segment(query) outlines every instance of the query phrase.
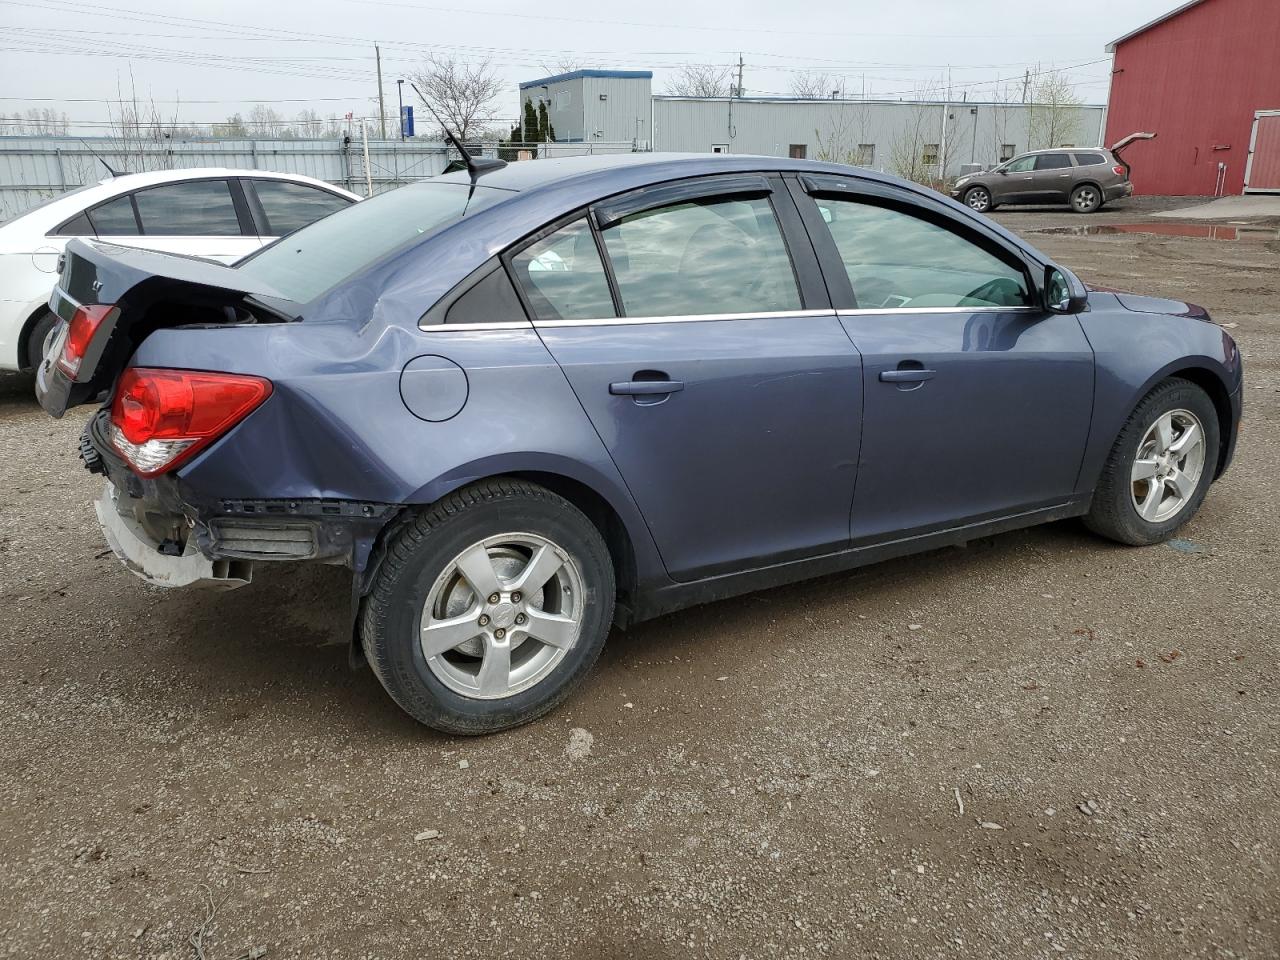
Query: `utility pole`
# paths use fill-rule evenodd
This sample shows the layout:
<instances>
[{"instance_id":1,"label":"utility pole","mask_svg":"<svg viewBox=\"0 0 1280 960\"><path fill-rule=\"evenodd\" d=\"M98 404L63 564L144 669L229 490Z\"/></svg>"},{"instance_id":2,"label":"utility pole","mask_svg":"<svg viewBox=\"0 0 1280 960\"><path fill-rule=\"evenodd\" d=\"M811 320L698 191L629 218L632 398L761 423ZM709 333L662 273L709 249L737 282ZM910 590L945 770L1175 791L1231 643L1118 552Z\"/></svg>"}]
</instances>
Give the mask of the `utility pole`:
<instances>
[{"instance_id":1,"label":"utility pole","mask_svg":"<svg viewBox=\"0 0 1280 960\"><path fill-rule=\"evenodd\" d=\"M398 96L400 140L403 142L405 139L404 126L404 110L403 103L402 88L404 81L403 79L397 79L397 90Z\"/></svg>"},{"instance_id":2,"label":"utility pole","mask_svg":"<svg viewBox=\"0 0 1280 960\"><path fill-rule=\"evenodd\" d=\"M743 86L743 72L744 64L742 55L740 51L737 75L737 95L740 99L744 95Z\"/></svg>"},{"instance_id":3,"label":"utility pole","mask_svg":"<svg viewBox=\"0 0 1280 960\"><path fill-rule=\"evenodd\" d=\"M381 65L380 50L379 46L375 43L375 51L377 67L378 94L379 110L380 132L380 140L386 140L385 117L385 113L383 91L383 82Z\"/></svg>"},{"instance_id":4,"label":"utility pole","mask_svg":"<svg viewBox=\"0 0 1280 960\"><path fill-rule=\"evenodd\" d=\"M1024 81L1022 95L1022 103L1026 103L1030 81L1030 71L1028 68L1024 73Z\"/></svg>"}]
</instances>

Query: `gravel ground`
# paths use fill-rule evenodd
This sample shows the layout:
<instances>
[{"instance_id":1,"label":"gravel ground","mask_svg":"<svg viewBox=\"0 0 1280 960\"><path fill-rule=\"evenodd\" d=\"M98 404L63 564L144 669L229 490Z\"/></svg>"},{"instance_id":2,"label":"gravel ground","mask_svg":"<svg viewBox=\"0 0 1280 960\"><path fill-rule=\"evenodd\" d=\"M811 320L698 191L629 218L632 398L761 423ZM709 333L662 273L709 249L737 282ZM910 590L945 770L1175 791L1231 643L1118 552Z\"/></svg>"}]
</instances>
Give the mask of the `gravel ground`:
<instances>
[{"instance_id":1,"label":"gravel ground","mask_svg":"<svg viewBox=\"0 0 1280 960\"><path fill-rule=\"evenodd\" d=\"M1269 958L1280 956L1280 845L1277 690L1280 462L1280 243L1046 234L1034 240L1092 282L1201 301L1233 329L1247 362L1246 426L1235 465L1176 544L1136 550L1105 544L1071 521L688 611L613 636L593 677L569 704L539 724L483 740L451 740L418 727L393 707L368 671L350 672L344 642L346 579L340 569L264 569L251 587L225 595L151 591L107 555L89 504L99 485L75 461L83 410L55 423L33 406L28 377L0 379L0 655L0 872L0 957L196 957L188 938L204 921L203 955L223 960L266 948L266 957L1156 957ZM999 211L995 217L1017 231L1139 220L1168 202L1135 199L1087 219L1061 212Z\"/></svg>"}]
</instances>

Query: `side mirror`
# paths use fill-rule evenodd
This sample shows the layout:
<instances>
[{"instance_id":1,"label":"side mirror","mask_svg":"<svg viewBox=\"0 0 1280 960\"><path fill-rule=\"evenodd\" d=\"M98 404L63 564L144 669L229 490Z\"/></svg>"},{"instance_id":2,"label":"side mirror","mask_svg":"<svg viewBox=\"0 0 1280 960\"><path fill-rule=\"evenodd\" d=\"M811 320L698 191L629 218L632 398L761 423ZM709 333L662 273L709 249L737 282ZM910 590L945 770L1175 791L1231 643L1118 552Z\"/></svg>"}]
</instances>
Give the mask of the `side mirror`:
<instances>
[{"instance_id":1,"label":"side mirror","mask_svg":"<svg viewBox=\"0 0 1280 960\"><path fill-rule=\"evenodd\" d=\"M1003 176L1008 175L1008 169L1004 167L1001 167L994 171Z\"/></svg>"},{"instance_id":2,"label":"side mirror","mask_svg":"<svg viewBox=\"0 0 1280 960\"><path fill-rule=\"evenodd\" d=\"M1088 300L1087 290L1076 276L1064 268L1049 265L1045 267L1044 288L1045 308L1052 312L1063 314L1074 314L1082 312L1087 308Z\"/></svg>"}]
</instances>

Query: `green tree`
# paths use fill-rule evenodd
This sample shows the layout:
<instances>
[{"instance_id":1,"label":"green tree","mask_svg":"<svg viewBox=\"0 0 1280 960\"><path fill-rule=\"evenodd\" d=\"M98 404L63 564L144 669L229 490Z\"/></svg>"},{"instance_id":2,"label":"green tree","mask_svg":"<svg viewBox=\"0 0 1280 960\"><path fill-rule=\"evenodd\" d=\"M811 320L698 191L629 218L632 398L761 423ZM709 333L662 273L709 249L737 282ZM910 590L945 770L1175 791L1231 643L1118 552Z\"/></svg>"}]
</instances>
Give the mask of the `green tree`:
<instances>
[{"instance_id":1,"label":"green tree","mask_svg":"<svg viewBox=\"0 0 1280 960\"><path fill-rule=\"evenodd\" d=\"M537 125L538 133L538 141L544 143L550 141L550 125L546 103L545 101L540 101L538 107Z\"/></svg>"},{"instance_id":2,"label":"green tree","mask_svg":"<svg viewBox=\"0 0 1280 960\"><path fill-rule=\"evenodd\" d=\"M532 142L538 142L539 119L537 110L530 99L526 98L523 117L522 132L523 141L527 143Z\"/></svg>"}]
</instances>

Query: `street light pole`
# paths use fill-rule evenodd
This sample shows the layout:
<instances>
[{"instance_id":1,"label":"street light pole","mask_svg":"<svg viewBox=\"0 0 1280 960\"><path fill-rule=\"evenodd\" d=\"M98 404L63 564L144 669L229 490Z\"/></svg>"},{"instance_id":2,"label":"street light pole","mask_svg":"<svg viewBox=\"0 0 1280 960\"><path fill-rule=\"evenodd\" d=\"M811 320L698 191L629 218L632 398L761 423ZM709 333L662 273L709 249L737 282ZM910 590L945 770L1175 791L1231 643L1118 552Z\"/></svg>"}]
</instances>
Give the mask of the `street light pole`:
<instances>
[{"instance_id":1,"label":"street light pole","mask_svg":"<svg viewBox=\"0 0 1280 960\"><path fill-rule=\"evenodd\" d=\"M404 128L404 116L402 92L403 79L397 79L397 89L399 109L399 118L400 138L402 142L405 139Z\"/></svg>"}]
</instances>

